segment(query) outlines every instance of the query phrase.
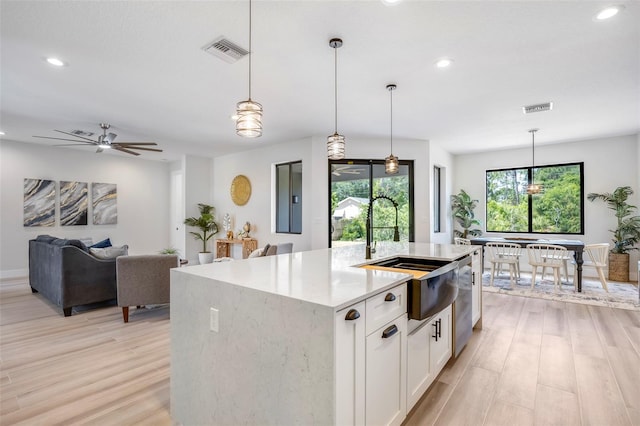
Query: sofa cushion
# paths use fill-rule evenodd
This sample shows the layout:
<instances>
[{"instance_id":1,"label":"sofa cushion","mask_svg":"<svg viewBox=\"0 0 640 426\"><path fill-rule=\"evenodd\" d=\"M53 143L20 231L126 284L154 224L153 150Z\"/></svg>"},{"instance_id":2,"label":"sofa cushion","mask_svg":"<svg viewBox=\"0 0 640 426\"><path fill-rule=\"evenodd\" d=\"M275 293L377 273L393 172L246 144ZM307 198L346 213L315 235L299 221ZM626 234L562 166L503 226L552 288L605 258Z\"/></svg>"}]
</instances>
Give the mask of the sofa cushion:
<instances>
[{"instance_id":1,"label":"sofa cushion","mask_svg":"<svg viewBox=\"0 0 640 426\"><path fill-rule=\"evenodd\" d=\"M91 254L100 259L111 259L115 258L119 256L128 255L128 245L121 246L114 246L102 248L90 248L89 250Z\"/></svg>"},{"instance_id":2,"label":"sofa cushion","mask_svg":"<svg viewBox=\"0 0 640 426\"><path fill-rule=\"evenodd\" d=\"M266 256L268 251L271 246L271 245L267 243L263 248L261 253L260 256Z\"/></svg>"},{"instance_id":3,"label":"sofa cushion","mask_svg":"<svg viewBox=\"0 0 640 426\"><path fill-rule=\"evenodd\" d=\"M94 244L89 246L89 248L101 248L112 247L112 242L111 244L110 238L107 238Z\"/></svg>"},{"instance_id":4,"label":"sofa cushion","mask_svg":"<svg viewBox=\"0 0 640 426\"><path fill-rule=\"evenodd\" d=\"M87 247L80 240L74 239L68 239L56 238L50 242L50 244L58 246L68 246L68 245L77 247L86 252L89 252Z\"/></svg>"},{"instance_id":5,"label":"sofa cushion","mask_svg":"<svg viewBox=\"0 0 640 426\"><path fill-rule=\"evenodd\" d=\"M49 243L58 238L48 235L39 235L36 237L36 241L47 243Z\"/></svg>"}]
</instances>

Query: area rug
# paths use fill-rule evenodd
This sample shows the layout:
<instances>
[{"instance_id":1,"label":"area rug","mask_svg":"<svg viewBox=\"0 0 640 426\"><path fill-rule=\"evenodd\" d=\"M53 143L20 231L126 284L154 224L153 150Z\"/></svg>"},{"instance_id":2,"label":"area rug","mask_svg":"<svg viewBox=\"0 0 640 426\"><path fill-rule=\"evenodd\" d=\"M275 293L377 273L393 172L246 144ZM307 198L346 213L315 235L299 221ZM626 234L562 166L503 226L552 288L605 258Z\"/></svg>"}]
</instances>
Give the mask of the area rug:
<instances>
[{"instance_id":1,"label":"area rug","mask_svg":"<svg viewBox=\"0 0 640 426\"><path fill-rule=\"evenodd\" d=\"M512 289L508 274L503 274L495 278L493 287L489 286L490 278L490 273L483 273L483 291L490 292L559 301L634 310L640 311L639 291L636 283L623 283L608 281L609 293L605 292L599 280L588 277L583 279L582 293L575 292L572 280L568 283L563 282L560 289L555 289L551 274L548 274L541 282L539 274L536 278L536 285L531 290L531 275L524 273Z\"/></svg>"}]
</instances>

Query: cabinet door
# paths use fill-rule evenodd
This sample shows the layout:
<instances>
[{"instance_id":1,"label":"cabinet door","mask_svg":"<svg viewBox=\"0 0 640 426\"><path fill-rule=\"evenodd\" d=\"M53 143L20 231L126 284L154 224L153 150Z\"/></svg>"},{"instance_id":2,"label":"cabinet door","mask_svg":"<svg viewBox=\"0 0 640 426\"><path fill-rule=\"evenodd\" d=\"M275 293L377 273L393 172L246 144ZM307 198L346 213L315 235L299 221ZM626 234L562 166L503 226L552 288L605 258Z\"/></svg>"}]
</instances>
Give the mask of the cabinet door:
<instances>
[{"instance_id":1,"label":"cabinet door","mask_svg":"<svg viewBox=\"0 0 640 426\"><path fill-rule=\"evenodd\" d=\"M377 329L366 338L366 406L365 422L370 425L400 425L406 416L406 364L405 359L407 314L403 315Z\"/></svg>"},{"instance_id":2,"label":"cabinet door","mask_svg":"<svg viewBox=\"0 0 640 426\"><path fill-rule=\"evenodd\" d=\"M407 336L407 412L409 412L428 388L435 378L430 365L430 343L432 332L432 321L425 320L422 324Z\"/></svg>"},{"instance_id":3,"label":"cabinet door","mask_svg":"<svg viewBox=\"0 0 640 426\"><path fill-rule=\"evenodd\" d=\"M364 425L365 421L365 317L365 302L361 302L336 313L334 322L335 328L335 368L336 374L335 378L336 388L335 396L336 418L335 424L342 425Z\"/></svg>"},{"instance_id":4,"label":"cabinet door","mask_svg":"<svg viewBox=\"0 0 640 426\"><path fill-rule=\"evenodd\" d=\"M472 325L475 327L481 317L482 309L481 307L482 303L482 274L483 272L482 249L481 247L472 252ZM481 323L477 325L481 329Z\"/></svg>"},{"instance_id":5,"label":"cabinet door","mask_svg":"<svg viewBox=\"0 0 640 426\"><path fill-rule=\"evenodd\" d=\"M451 357L452 353L452 346L451 305L439 313L430 324L431 333L430 348L430 367L432 374L437 375Z\"/></svg>"}]
</instances>

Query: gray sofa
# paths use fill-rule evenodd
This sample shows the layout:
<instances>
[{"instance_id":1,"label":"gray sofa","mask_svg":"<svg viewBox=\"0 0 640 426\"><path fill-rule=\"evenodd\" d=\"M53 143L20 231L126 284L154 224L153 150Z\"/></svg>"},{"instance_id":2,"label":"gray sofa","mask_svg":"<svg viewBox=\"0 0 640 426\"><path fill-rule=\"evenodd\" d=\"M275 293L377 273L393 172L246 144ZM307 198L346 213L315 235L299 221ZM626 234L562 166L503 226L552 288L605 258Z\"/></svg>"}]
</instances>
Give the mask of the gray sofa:
<instances>
[{"instance_id":1,"label":"gray sofa","mask_svg":"<svg viewBox=\"0 0 640 426\"><path fill-rule=\"evenodd\" d=\"M117 298L116 281L116 259L99 259L90 254L86 246L78 240L71 240L61 239L46 235L41 235L34 239L29 241L29 279L31 288L34 293L38 292L54 304L62 308L64 316L71 316L72 307L111 300Z\"/></svg>"}]
</instances>

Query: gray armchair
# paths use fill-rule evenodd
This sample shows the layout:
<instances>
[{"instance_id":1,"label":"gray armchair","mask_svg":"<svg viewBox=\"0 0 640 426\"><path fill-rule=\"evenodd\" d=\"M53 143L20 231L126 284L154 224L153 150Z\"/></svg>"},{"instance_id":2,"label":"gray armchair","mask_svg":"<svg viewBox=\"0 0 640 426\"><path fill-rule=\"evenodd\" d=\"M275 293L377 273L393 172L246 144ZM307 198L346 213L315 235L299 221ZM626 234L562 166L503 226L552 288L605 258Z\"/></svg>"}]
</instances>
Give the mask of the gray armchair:
<instances>
[{"instance_id":1,"label":"gray armchair","mask_svg":"<svg viewBox=\"0 0 640 426\"><path fill-rule=\"evenodd\" d=\"M121 256L116 259L116 266L117 300L118 306L122 308L124 322L127 323L129 319L129 306L135 306L139 307L145 305L170 303L170 269L180 266L178 255L140 255L138 256Z\"/></svg>"}]
</instances>

